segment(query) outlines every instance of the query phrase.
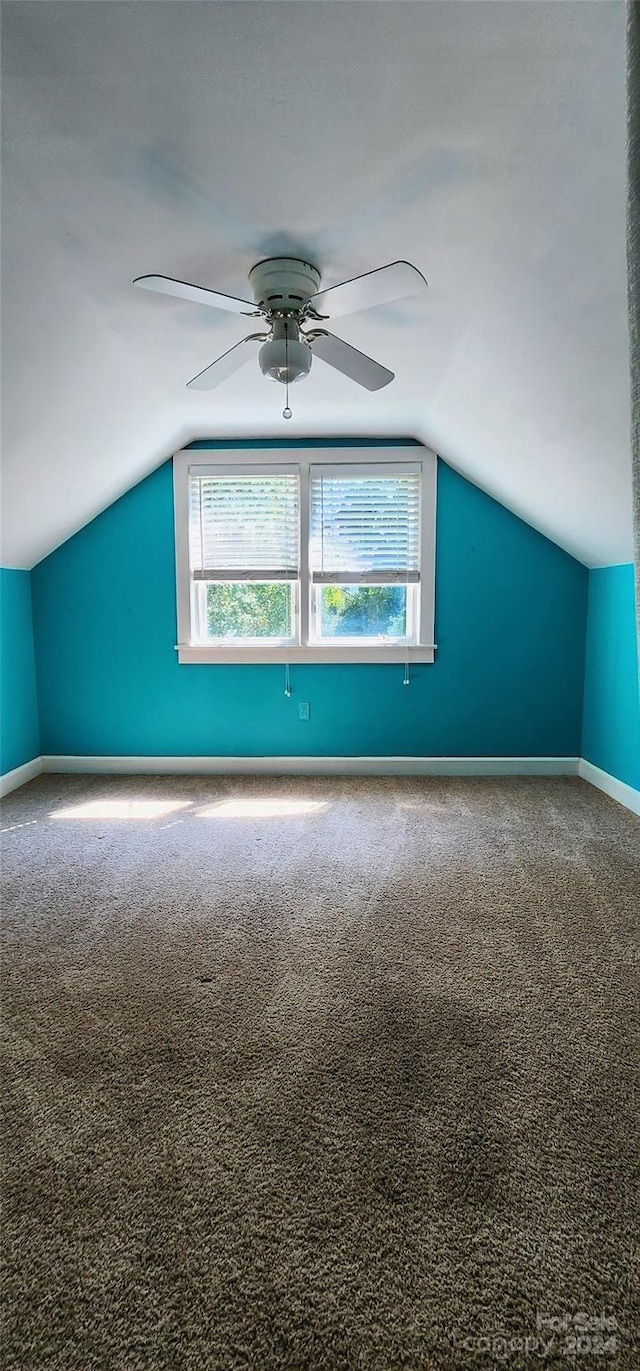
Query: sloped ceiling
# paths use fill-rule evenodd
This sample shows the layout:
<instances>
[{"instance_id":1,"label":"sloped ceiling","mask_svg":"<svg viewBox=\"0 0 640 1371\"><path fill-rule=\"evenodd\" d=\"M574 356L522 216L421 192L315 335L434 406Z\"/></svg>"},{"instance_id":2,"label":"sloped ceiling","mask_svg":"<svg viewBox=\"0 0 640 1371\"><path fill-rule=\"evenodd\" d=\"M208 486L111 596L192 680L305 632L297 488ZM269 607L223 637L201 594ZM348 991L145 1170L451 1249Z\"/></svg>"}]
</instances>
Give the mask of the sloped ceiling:
<instances>
[{"instance_id":1,"label":"sloped ceiling","mask_svg":"<svg viewBox=\"0 0 640 1371\"><path fill-rule=\"evenodd\" d=\"M624 6L617 3L420 3L244 2L36 3L3 4L3 563L30 567L184 442L196 436L414 435L589 565L632 559L624 237ZM187 392L185 382L243 335L243 319L132 289L134 276L158 272L246 296L248 270L259 258L285 252L317 263L326 286L401 257L414 262L430 281L428 296L335 321L335 331L397 372L390 388L371 396L316 360L310 379L293 392L294 420L281 420L282 392L250 365L210 395Z\"/></svg>"}]
</instances>

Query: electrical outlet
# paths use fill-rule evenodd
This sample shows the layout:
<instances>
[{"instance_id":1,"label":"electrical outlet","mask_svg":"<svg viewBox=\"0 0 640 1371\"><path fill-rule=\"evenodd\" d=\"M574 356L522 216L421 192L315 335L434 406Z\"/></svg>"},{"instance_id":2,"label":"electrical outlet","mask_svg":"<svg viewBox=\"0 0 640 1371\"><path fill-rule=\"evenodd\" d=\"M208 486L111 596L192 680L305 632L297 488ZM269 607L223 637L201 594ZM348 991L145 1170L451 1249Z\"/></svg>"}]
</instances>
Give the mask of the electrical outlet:
<instances>
[{"instance_id":1,"label":"electrical outlet","mask_svg":"<svg viewBox=\"0 0 640 1371\"><path fill-rule=\"evenodd\" d=\"M300 702L298 708L298 716L300 721L308 721L310 718L310 706L309 702Z\"/></svg>"}]
</instances>

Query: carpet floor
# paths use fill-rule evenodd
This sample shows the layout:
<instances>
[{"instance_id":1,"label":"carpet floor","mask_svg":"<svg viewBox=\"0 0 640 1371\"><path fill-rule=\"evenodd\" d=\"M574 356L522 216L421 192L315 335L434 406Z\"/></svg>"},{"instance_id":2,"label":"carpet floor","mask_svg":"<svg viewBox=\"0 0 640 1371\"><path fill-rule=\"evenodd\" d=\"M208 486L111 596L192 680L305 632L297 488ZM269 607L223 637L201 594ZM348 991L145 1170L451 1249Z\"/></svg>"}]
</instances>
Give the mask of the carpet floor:
<instances>
[{"instance_id":1,"label":"carpet floor","mask_svg":"<svg viewBox=\"0 0 640 1371\"><path fill-rule=\"evenodd\" d=\"M639 1365L633 1279L638 1173L633 1054L637 988L634 925L640 903L640 822L580 780L343 778L48 777L13 793L3 804L4 1230L3 1371L408 1371L613 1365L619 1371Z\"/></svg>"}]
</instances>

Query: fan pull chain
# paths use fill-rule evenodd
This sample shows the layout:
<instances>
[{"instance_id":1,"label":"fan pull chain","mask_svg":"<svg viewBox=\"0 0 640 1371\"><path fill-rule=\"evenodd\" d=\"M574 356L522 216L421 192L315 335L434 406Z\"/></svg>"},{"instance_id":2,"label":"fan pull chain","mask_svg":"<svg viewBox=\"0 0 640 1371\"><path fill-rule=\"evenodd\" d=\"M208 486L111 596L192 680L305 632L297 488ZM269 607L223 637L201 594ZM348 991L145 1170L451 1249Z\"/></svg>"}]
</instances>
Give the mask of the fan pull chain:
<instances>
[{"instance_id":1,"label":"fan pull chain","mask_svg":"<svg viewBox=\"0 0 640 1371\"><path fill-rule=\"evenodd\" d=\"M286 400L285 407L283 411L283 418L288 419L292 418L292 412L289 406L289 380L288 357L288 323L286 320L284 325L285 341L285 367L286 375L285 379L286 395Z\"/></svg>"}]
</instances>

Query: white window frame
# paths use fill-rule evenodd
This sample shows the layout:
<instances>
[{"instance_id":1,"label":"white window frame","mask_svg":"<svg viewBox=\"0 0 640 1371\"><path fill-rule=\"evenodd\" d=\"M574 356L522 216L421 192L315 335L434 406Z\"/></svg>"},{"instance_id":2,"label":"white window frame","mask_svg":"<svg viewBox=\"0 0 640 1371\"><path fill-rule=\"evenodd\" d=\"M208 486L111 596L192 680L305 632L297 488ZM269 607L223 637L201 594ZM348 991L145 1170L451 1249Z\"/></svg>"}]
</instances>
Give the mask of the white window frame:
<instances>
[{"instance_id":1,"label":"white window frame","mask_svg":"<svg viewBox=\"0 0 640 1371\"><path fill-rule=\"evenodd\" d=\"M433 451L425 447L301 448L274 450L200 449L184 449L173 455L177 609L177 651L180 664L303 663L354 663L433 662L435 657L434 629L435 613L435 530L437 459ZM422 466L421 497L421 553L419 634L417 644L343 640L313 642L310 632L311 591L309 573L310 467L340 466L355 471L400 467L418 463ZM202 643L192 640L192 582L189 557L188 486L190 468L215 474L256 470L267 472L298 469L300 477L300 533L301 579L294 594L295 613L300 641L283 643L265 640Z\"/></svg>"}]
</instances>

